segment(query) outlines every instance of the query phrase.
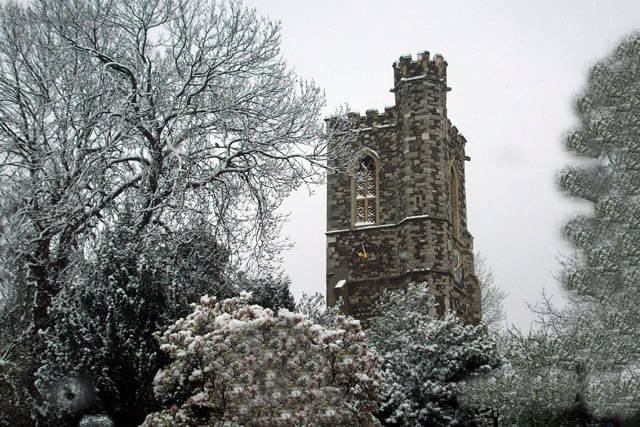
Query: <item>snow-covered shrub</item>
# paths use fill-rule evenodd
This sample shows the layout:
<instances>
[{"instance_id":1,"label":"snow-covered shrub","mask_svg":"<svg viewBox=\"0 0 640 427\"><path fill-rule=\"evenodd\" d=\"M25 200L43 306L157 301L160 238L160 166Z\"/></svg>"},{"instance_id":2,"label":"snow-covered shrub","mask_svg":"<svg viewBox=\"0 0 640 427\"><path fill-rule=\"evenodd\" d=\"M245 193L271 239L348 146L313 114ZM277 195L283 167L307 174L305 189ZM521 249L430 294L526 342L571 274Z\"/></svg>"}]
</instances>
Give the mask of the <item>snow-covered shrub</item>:
<instances>
[{"instance_id":1,"label":"snow-covered shrub","mask_svg":"<svg viewBox=\"0 0 640 427\"><path fill-rule=\"evenodd\" d=\"M114 425L113 421L108 417L104 415L87 415L89 416L84 416L78 425L78 427L113 427Z\"/></svg>"},{"instance_id":2,"label":"snow-covered shrub","mask_svg":"<svg viewBox=\"0 0 640 427\"><path fill-rule=\"evenodd\" d=\"M46 400L47 423L54 425L77 422L84 414L96 411L109 415L117 425L139 425L148 413L159 408L153 396L153 378L158 369L168 362L168 357L160 351L152 334L167 327L177 319L189 313L189 304L198 300L195 291L230 292L217 281L225 265L216 264L214 241L202 230L197 233L187 230L177 235L168 235L157 229L150 233L139 233L136 227L125 222L104 233L102 242L91 257L79 263L66 280L65 288L53 301L49 314L54 324L43 337L46 347L37 376L37 387ZM185 249L189 246L201 249L197 258L188 258L193 255ZM211 258L207 263L204 245L207 241ZM208 276L210 285L207 289L204 284Z\"/></svg>"},{"instance_id":3,"label":"snow-covered shrub","mask_svg":"<svg viewBox=\"0 0 640 427\"><path fill-rule=\"evenodd\" d=\"M436 303L425 285L409 285L406 290L385 293L382 299L380 315L372 319L367 330L367 339L384 359L384 372L387 379L386 400L378 416L386 425L465 425L471 418L469 410L461 407L457 398L459 382L467 377L487 372L499 365L500 361L495 342L484 333L481 326L463 325L452 312L440 320L435 313Z\"/></svg>"},{"instance_id":4,"label":"snow-covered shrub","mask_svg":"<svg viewBox=\"0 0 640 427\"><path fill-rule=\"evenodd\" d=\"M607 371L594 369L587 354L576 354L574 344L563 335L550 334L540 330L524 335L511 329L508 336L502 337L501 349L504 354L504 363L501 369L495 370L488 375L470 381L463 387L462 400L466 403L482 408L484 417L477 420L480 424L491 425L496 421L501 425L552 425L556 426L599 425L599 420L614 417L620 419L628 418L640 409L637 392L640 387L640 370L637 366L631 369Z\"/></svg>"},{"instance_id":5,"label":"snow-covered shrub","mask_svg":"<svg viewBox=\"0 0 640 427\"><path fill-rule=\"evenodd\" d=\"M301 314L282 309L276 314L271 310L247 303L249 296L244 292L241 297L219 301L206 295L187 317L179 320L161 335L156 334L161 350L168 353L173 360L170 365L158 372L154 381L154 392L159 399L167 402L167 409L147 415L145 425L259 425L364 425L376 423L371 414L376 411L380 376L378 355L363 342L363 332L358 321L340 316L340 329L328 329L314 323Z\"/></svg>"},{"instance_id":6,"label":"snow-covered shrub","mask_svg":"<svg viewBox=\"0 0 640 427\"><path fill-rule=\"evenodd\" d=\"M480 425L492 425L495 421L502 425L566 425L564 415L579 407L576 397L581 390L577 371L564 363L558 350L551 348L549 338L543 335L522 335L513 330L500 338L504 362L501 368L487 375L469 380L462 389L461 401L482 409L481 414L476 420Z\"/></svg>"},{"instance_id":7,"label":"snow-covered shrub","mask_svg":"<svg viewBox=\"0 0 640 427\"><path fill-rule=\"evenodd\" d=\"M329 328L335 328L339 326L337 320L340 315L340 308L343 302L340 297L335 306L327 307L326 302L326 298L321 293L308 294L304 293L296 304L295 311L303 314L313 322Z\"/></svg>"}]
</instances>

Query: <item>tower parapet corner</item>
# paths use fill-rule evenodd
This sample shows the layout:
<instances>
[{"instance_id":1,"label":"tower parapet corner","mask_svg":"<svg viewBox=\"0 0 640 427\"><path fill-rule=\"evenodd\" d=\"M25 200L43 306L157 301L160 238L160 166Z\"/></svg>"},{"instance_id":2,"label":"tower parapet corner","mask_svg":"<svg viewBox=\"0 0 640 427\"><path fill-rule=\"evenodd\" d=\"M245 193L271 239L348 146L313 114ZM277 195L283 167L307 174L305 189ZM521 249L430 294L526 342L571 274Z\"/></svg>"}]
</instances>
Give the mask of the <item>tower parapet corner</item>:
<instances>
[{"instance_id":1,"label":"tower parapet corner","mask_svg":"<svg viewBox=\"0 0 640 427\"><path fill-rule=\"evenodd\" d=\"M444 59L442 55L438 54L437 53L434 57L434 61L436 68L438 72L438 77L439 77L441 81L446 81L446 69L448 64L447 63Z\"/></svg>"},{"instance_id":2,"label":"tower parapet corner","mask_svg":"<svg viewBox=\"0 0 640 427\"><path fill-rule=\"evenodd\" d=\"M412 55L402 55L399 60L393 63L394 75L394 89L401 82L413 79L417 79L422 77L437 81L446 83L446 72L447 64L442 55L436 54L431 61L429 51L424 51L417 54L416 60L413 60Z\"/></svg>"},{"instance_id":3,"label":"tower parapet corner","mask_svg":"<svg viewBox=\"0 0 640 427\"><path fill-rule=\"evenodd\" d=\"M375 117L378 116L378 110L376 109L367 109L365 112L366 117L369 118Z\"/></svg>"}]
</instances>

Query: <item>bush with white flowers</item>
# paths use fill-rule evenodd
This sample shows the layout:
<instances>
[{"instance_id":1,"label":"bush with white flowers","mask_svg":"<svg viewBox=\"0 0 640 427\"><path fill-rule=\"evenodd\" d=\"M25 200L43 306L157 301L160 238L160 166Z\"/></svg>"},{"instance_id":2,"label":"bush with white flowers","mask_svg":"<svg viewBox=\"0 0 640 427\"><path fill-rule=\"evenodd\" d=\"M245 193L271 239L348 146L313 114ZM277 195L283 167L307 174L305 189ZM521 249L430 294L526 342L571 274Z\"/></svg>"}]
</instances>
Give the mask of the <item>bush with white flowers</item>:
<instances>
[{"instance_id":1,"label":"bush with white flowers","mask_svg":"<svg viewBox=\"0 0 640 427\"><path fill-rule=\"evenodd\" d=\"M154 394L165 403L165 410L147 415L144 425L215 425L219 424L262 425L317 425L376 424L372 414L376 410L380 384L380 362L377 353L366 346L359 322L345 317L338 317L339 328L331 329L315 324L304 315L283 309L275 313L271 310L247 303L248 296L245 292L240 297L219 301L205 295L190 315L178 321L157 338L161 349L169 354L173 360L170 365L158 372L154 381Z\"/></svg>"}]
</instances>

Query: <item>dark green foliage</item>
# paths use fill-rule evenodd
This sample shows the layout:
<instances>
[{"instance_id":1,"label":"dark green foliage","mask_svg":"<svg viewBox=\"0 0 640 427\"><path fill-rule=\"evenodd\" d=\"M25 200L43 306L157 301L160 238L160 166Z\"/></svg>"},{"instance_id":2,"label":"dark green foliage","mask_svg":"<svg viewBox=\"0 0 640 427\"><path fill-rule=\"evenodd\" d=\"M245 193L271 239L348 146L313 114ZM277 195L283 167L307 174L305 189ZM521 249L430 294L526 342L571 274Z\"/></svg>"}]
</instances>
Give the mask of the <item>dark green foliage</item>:
<instances>
[{"instance_id":1,"label":"dark green foliage","mask_svg":"<svg viewBox=\"0 0 640 427\"><path fill-rule=\"evenodd\" d=\"M287 277L269 275L265 277L253 278L243 274L239 277L237 286L240 291L246 291L251 293L250 304L256 304L265 308L269 308L276 312L282 307L291 311L295 311L295 301L293 296L290 291L291 280Z\"/></svg>"},{"instance_id":2,"label":"dark green foliage","mask_svg":"<svg viewBox=\"0 0 640 427\"><path fill-rule=\"evenodd\" d=\"M179 234L166 234L157 229L149 233L138 234L133 227L120 226L113 232L106 233L94 257L68 278L65 288L54 300L50 313L55 325L46 336L47 347L42 365L38 373L38 388L48 398L49 422L75 422L82 414L92 411L108 414L117 425L139 425L148 412L158 409L152 392L152 383L155 373L165 362L151 333L164 329L189 310L189 303L197 301L201 293L224 296L233 292L222 281L226 258L204 230L187 230Z\"/></svg>"}]
</instances>

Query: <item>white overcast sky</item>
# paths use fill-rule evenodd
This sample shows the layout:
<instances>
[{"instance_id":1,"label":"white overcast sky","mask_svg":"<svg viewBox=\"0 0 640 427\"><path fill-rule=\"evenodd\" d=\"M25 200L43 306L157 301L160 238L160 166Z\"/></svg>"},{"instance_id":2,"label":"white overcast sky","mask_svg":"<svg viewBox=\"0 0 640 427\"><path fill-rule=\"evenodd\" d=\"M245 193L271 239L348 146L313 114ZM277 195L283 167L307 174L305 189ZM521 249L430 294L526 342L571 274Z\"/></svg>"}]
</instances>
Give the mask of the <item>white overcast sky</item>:
<instances>
[{"instance_id":1,"label":"white overcast sky","mask_svg":"<svg viewBox=\"0 0 640 427\"><path fill-rule=\"evenodd\" d=\"M475 240L475 249L486 257L498 283L510 294L506 302L508 322L527 329L535 316L528 311L526 303L539 302L543 289L549 294L560 295L561 291L554 277L559 270L557 257L569 250L560 236L561 224L581 208L558 194L554 186L555 173L571 160L562 149L563 134L576 124L571 102L584 85L588 67L609 52L625 34L640 28L640 0L580 1L548 0L526 1L334 1L247 0L246 4L257 9L259 13L282 22L282 54L302 77L313 80L325 90L327 101L326 116L345 103L358 112L393 105L391 64L401 55L427 51L442 54L448 63L448 116L468 140L466 172L469 229ZM292 214L283 231L296 246L284 256L284 271L291 277L295 294L325 291L325 272L326 190L320 185L311 196L303 189L288 200L285 207Z\"/></svg>"}]
</instances>

